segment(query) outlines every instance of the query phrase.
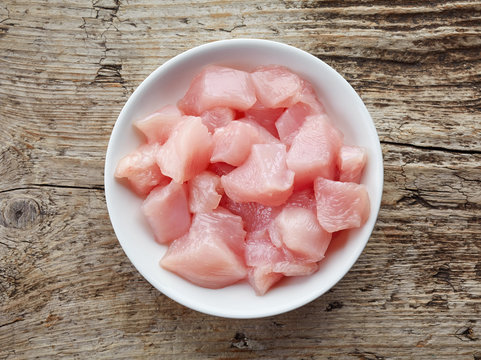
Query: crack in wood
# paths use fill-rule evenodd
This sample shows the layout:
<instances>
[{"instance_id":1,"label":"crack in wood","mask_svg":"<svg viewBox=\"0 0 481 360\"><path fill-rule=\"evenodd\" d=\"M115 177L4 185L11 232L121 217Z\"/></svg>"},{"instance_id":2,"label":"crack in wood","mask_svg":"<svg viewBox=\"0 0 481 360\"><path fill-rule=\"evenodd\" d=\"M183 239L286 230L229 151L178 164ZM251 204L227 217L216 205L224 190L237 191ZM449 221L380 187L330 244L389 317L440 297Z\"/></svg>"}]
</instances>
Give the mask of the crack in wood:
<instances>
[{"instance_id":1,"label":"crack in wood","mask_svg":"<svg viewBox=\"0 0 481 360\"><path fill-rule=\"evenodd\" d=\"M18 317L13 320L9 322L2 324L0 324L0 328L16 323L20 321L24 321L25 319L21 317Z\"/></svg>"},{"instance_id":2,"label":"crack in wood","mask_svg":"<svg viewBox=\"0 0 481 360\"><path fill-rule=\"evenodd\" d=\"M349 355L358 357L359 360L383 360L386 358L373 352L363 351L361 351L357 349L354 350L356 351L347 354Z\"/></svg>"},{"instance_id":3,"label":"crack in wood","mask_svg":"<svg viewBox=\"0 0 481 360\"><path fill-rule=\"evenodd\" d=\"M424 150L433 151L440 151L444 152L460 154L464 154L481 155L481 150L473 149L467 149L449 148L438 146L424 145L405 143L385 140L381 140L380 143L383 144L403 147L407 147Z\"/></svg>"},{"instance_id":4,"label":"crack in wood","mask_svg":"<svg viewBox=\"0 0 481 360\"><path fill-rule=\"evenodd\" d=\"M98 190L103 191L105 190L104 186L102 185L83 186L71 185L48 184L47 184L26 184L26 186L13 188L2 190L0 190L0 194L2 193L6 193L16 191L36 189L44 187L49 188L72 189Z\"/></svg>"},{"instance_id":5,"label":"crack in wood","mask_svg":"<svg viewBox=\"0 0 481 360\"><path fill-rule=\"evenodd\" d=\"M475 336L474 332L472 328L473 327L464 327L456 331L455 335L459 340L464 341L477 341L479 338Z\"/></svg>"}]
</instances>

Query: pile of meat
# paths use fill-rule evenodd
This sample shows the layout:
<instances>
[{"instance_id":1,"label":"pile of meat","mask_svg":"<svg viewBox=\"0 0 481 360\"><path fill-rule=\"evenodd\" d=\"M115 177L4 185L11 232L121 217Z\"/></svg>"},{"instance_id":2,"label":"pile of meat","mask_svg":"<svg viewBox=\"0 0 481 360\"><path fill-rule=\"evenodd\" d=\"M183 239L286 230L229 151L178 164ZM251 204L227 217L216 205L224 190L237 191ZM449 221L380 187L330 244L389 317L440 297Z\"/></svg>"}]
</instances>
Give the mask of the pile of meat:
<instances>
[{"instance_id":1,"label":"pile of meat","mask_svg":"<svg viewBox=\"0 0 481 360\"><path fill-rule=\"evenodd\" d=\"M133 191L145 199L142 208L156 241L170 246L159 264L164 268L199 286L210 288L221 288L246 279L260 296L285 276L305 276L316 272L334 232L361 226L367 220L370 210L368 194L364 185L359 184L366 161L366 149L343 144L343 135L328 117L312 86L285 67L270 64L248 72L221 66L208 66L194 78L185 96L176 105L168 105L133 124L145 137L146 143L119 161L115 176L128 184Z\"/></svg>"}]
</instances>

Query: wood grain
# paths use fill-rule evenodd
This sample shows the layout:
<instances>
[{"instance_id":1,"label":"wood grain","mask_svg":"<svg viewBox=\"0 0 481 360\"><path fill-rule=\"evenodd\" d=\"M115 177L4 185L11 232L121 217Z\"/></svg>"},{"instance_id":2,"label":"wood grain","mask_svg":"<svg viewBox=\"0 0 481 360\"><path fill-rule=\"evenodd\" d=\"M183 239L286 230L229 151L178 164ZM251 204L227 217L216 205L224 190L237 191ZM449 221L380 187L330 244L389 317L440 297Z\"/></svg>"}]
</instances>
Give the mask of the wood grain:
<instances>
[{"instance_id":1,"label":"wood grain","mask_svg":"<svg viewBox=\"0 0 481 360\"><path fill-rule=\"evenodd\" d=\"M75 1L7 0L0 3L0 261L0 359L62 358L265 359L481 359L481 1L365 1L195 1L107 0ZM278 40L311 52L339 71L359 92L372 115L382 142L385 166L385 188L379 220L366 249L347 276L324 296L301 308L279 316L254 320L228 320L204 315L182 307L155 290L136 272L119 246L109 222L103 191L103 162L110 131L123 104L138 84L161 63L189 48L210 41L237 37L252 37Z\"/></svg>"}]
</instances>

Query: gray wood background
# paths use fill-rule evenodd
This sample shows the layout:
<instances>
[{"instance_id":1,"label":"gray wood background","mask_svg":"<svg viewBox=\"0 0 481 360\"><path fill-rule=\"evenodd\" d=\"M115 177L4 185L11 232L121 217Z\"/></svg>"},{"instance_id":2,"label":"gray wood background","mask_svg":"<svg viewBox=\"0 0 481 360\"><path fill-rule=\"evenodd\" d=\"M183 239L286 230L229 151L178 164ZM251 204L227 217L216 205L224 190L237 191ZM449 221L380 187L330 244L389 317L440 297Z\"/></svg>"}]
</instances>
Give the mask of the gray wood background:
<instances>
[{"instance_id":1,"label":"gray wood background","mask_svg":"<svg viewBox=\"0 0 481 360\"><path fill-rule=\"evenodd\" d=\"M1 0L0 13L0 359L62 358L263 359L481 359L481 1L353 0L335 1L255 1L51 0ZM150 286L133 268L118 244L108 218L103 191L103 163L109 135L120 110L130 94L151 71L170 58L194 46L216 39L249 37L279 40L310 52L338 70L360 94L373 117L381 139L385 162L385 189L380 216L370 242L351 272L327 294L300 309L278 316L254 320L229 320L203 315L175 303Z\"/></svg>"}]
</instances>

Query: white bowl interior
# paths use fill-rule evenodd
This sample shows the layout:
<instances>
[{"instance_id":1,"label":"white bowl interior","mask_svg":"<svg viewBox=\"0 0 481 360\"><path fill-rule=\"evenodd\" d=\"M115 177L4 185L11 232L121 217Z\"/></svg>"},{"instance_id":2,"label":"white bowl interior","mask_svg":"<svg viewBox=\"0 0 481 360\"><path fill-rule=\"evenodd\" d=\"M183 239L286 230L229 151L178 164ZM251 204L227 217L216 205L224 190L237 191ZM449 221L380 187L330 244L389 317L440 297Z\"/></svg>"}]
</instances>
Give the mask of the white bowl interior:
<instances>
[{"instance_id":1,"label":"white bowl interior","mask_svg":"<svg viewBox=\"0 0 481 360\"><path fill-rule=\"evenodd\" d=\"M361 99L347 82L333 69L317 58L299 49L283 44L265 40L239 39L219 41L200 46L179 55L159 67L136 89L123 108L114 127L108 147L105 166L105 194L110 218L117 237L126 254L137 269L154 287L177 302L198 311L218 316L236 318L254 318L278 314L300 307L326 292L342 278L356 261L368 241L376 220L380 205L383 183L382 155L378 136L371 118ZM321 263L320 270L311 276L287 279L263 296L256 296L252 288L246 283L241 283L221 289L213 290L198 287L161 268L158 263L167 248L156 243L140 211L141 200L113 178L116 165L121 158L136 148L141 143L141 137L133 130L132 123L167 104L175 104L184 94L193 77L207 64L216 64L230 66L249 71L258 65L277 64L286 66L310 82L314 86L328 113L345 136L345 143L363 146L368 150L368 162L362 182L367 186L371 202L371 213L367 223L362 228L349 231L334 239L325 258Z\"/></svg>"}]
</instances>

